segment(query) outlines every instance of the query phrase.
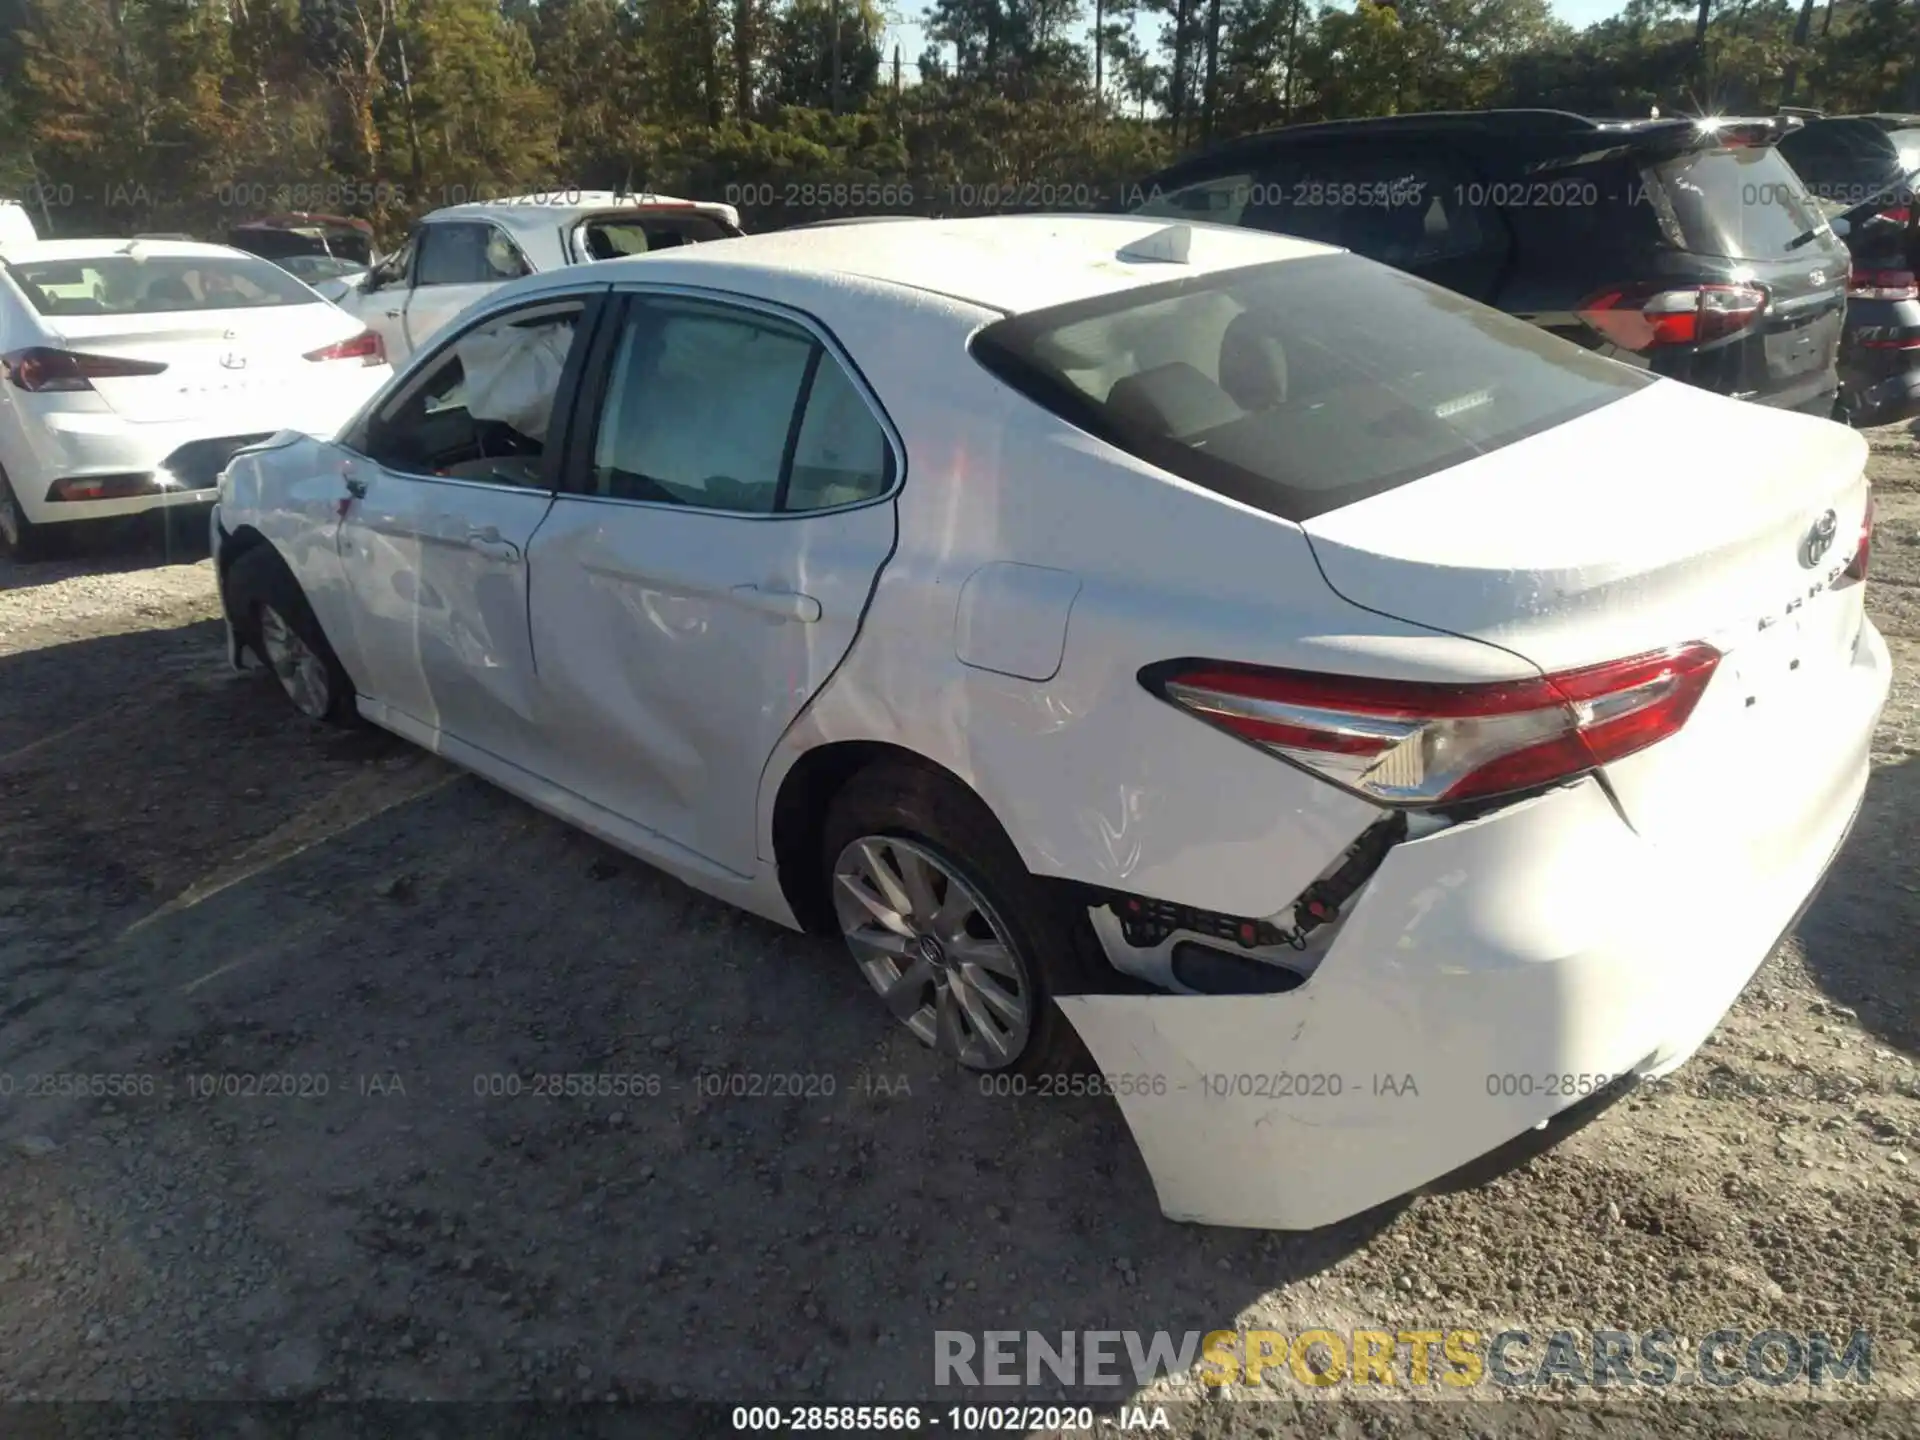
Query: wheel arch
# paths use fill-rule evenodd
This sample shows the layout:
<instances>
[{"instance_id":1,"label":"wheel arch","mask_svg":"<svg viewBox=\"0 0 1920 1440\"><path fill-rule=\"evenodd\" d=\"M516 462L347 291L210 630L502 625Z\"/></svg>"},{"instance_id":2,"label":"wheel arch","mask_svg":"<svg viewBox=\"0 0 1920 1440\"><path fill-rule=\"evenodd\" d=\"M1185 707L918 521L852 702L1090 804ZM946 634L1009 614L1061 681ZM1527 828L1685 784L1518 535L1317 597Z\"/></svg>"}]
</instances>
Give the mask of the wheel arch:
<instances>
[{"instance_id":1,"label":"wheel arch","mask_svg":"<svg viewBox=\"0 0 1920 1440\"><path fill-rule=\"evenodd\" d=\"M781 890L801 928L812 935L838 936L839 930L821 861L825 821L835 798L856 775L881 762L898 762L935 774L972 799L1012 843L1004 822L972 784L942 764L906 747L882 740L850 739L819 744L803 753L781 778L772 813L771 837L773 857Z\"/></svg>"}]
</instances>

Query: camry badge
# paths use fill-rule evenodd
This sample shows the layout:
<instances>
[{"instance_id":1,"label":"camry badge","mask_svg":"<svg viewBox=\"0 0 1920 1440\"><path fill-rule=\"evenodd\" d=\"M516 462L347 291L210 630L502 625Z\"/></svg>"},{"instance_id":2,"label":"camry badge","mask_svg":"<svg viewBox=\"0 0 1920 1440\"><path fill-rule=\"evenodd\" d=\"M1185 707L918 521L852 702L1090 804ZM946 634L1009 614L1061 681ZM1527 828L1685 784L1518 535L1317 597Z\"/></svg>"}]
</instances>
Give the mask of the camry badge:
<instances>
[{"instance_id":1,"label":"camry badge","mask_svg":"<svg viewBox=\"0 0 1920 1440\"><path fill-rule=\"evenodd\" d=\"M1831 547L1837 532L1837 515L1831 508L1825 512L1816 520L1803 539L1800 549L1800 561L1804 568L1814 568Z\"/></svg>"}]
</instances>

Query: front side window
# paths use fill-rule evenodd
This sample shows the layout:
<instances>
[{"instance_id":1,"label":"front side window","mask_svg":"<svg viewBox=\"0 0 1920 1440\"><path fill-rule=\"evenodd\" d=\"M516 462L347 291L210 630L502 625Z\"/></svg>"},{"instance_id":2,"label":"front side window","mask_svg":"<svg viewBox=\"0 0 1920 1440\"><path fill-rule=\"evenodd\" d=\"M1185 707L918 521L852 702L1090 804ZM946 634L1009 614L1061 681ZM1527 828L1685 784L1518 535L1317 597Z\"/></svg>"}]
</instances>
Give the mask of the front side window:
<instances>
[{"instance_id":1,"label":"front side window","mask_svg":"<svg viewBox=\"0 0 1920 1440\"><path fill-rule=\"evenodd\" d=\"M420 237L416 230L396 252L378 261L371 269L364 289L372 291L404 286L408 283Z\"/></svg>"},{"instance_id":2,"label":"front side window","mask_svg":"<svg viewBox=\"0 0 1920 1440\"><path fill-rule=\"evenodd\" d=\"M1350 255L1322 255L1201 275L1013 317L976 335L972 352L988 369L1052 413L1136 456L1219 494L1297 522L1438 472L1580 416L1653 383L1647 374L1596 356L1533 326L1402 272Z\"/></svg>"},{"instance_id":3,"label":"front side window","mask_svg":"<svg viewBox=\"0 0 1920 1440\"><path fill-rule=\"evenodd\" d=\"M473 222L443 222L424 226L417 284L421 286L500 283L529 273L529 268L513 240L495 225Z\"/></svg>"},{"instance_id":4,"label":"front side window","mask_svg":"<svg viewBox=\"0 0 1920 1440\"><path fill-rule=\"evenodd\" d=\"M8 273L38 313L52 317L254 309L317 302L314 294L280 267L267 260L237 254L200 256L146 255L132 253L74 259L25 261L6 264Z\"/></svg>"},{"instance_id":5,"label":"front side window","mask_svg":"<svg viewBox=\"0 0 1920 1440\"><path fill-rule=\"evenodd\" d=\"M418 372L418 379L405 387L374 416L367 429L365 452L384 468L406 473L536 488L546 485L544 466L553 409L584 305L577 299L518 310L486 322L447 342Z\"/></svg>"},{"instance_id":6,"label":"front side window","mask_svg":"<svg viewBox=\"0 0 1920 1440\"><path fill-rule=\"evenodd\" d=\"M702 301L659 298L636 303L616 348L595 439L588 493L606 497L757 514L823 509L873 498L891 488L893 469L885 434L857 387L834 356L805 328L772 315Z\"/></svg>"}]
</instances>

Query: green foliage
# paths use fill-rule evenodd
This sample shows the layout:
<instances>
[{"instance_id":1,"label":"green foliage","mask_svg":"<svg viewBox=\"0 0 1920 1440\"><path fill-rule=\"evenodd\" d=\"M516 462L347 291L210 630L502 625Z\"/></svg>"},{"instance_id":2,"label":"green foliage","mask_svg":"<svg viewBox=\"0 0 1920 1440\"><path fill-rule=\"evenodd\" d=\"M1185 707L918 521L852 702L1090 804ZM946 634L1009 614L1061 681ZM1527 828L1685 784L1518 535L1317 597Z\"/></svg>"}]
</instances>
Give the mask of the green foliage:
<instances>
[{"instance_id":1,"label":"green foliage","mask_svg":"<svg viewBox=\"0 0 1920 1440\"><path fill-rule=\"evenodd\" d=\"M1843 109L1920 108L1920 0L1703 0L1632 0L1620 15L1574 34L1542 0L934 0L926 21L931 48L897 80L881 0L0 0L0 192L29 197L58 234L182 228L216 236L245 214L284 208L338 209L371 216L389 241L414 214L450 200L538 189L644 187L739 201L752 224L852 209L961 210L1009 200L1065 208L1106 204L1119 186L1201 142L1289 121L1487 105L1552 106L1599 114L1765 111L1784 100ZM1140 15L1158 16L1158 36L1142 45Z\"/></svg>"}]
</instances>

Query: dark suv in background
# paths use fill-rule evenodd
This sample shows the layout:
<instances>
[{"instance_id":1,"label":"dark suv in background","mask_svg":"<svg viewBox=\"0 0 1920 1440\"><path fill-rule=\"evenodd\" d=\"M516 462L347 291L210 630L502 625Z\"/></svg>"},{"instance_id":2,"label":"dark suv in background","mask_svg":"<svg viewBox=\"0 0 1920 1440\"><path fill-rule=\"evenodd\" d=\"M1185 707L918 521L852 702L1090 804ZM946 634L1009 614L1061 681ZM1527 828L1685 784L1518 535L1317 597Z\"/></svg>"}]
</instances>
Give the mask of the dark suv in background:
<instances>
[{"instance_id":1,"label":"dark suv in background","mask_svg":"<svg viewBox=\"0 0 1920 1440\"><path fill-rule=\"evenodd\" d=\"M1831 224L1852 254L1848 317L1840 358L1843 413L1857 425L1887 424L1920 415L1920 193L1920 116L1815 117L1782 138L1778 147L1831 217Z\"/></svg>"},{"instance_id":2,"label":"dark suv in background","mask_svg":"<svg viewBox=\"0 0 1920 1440\"><path fill-rule=\"evenodd\" d=\"M1781 119L1712 128L1689 119L1600 121L1564 112L1515 110L1411 115L1295 126L1247 137L1174 165L1129 192L1125 207L1138 214L1256 226L1340 245L1516 315L1588 348L1730 396L1830 417L1835 412L1848 257L1811 195L1772 144L1793 122Z\"/></svg>"}]
</instances>

